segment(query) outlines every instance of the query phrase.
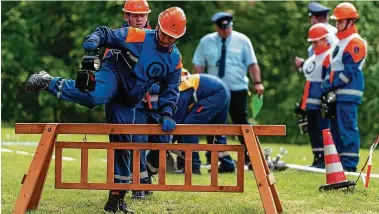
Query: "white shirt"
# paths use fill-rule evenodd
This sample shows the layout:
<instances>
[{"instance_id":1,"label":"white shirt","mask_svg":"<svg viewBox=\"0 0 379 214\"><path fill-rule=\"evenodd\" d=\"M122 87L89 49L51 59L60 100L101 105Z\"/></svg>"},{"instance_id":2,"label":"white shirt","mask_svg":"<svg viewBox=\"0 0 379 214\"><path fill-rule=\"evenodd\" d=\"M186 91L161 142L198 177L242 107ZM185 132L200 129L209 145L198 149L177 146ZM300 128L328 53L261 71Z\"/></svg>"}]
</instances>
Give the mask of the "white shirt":
<instances>
[{"instance_id":1,"label":"white shirt","mask_svg":"<svg viewBox=\"0 0 379 214\"><path fill-rule=\"evenodd\" d=\"M231 91L236 91L248 89L248 83L247 70L250 65L258 63L255 54L253 47L249 38L245 35L236 31L232 31L231 35L226 39L226 53L225 74L222 80L228 86ZM217 63L221 57L221 51L222 43L220 35L216 32L205 35L201 40L196 49L192 62L196 65L200 66L207 67L207 72L212 75L218 76L219 70Z\"/></svg>"}]
</instances>

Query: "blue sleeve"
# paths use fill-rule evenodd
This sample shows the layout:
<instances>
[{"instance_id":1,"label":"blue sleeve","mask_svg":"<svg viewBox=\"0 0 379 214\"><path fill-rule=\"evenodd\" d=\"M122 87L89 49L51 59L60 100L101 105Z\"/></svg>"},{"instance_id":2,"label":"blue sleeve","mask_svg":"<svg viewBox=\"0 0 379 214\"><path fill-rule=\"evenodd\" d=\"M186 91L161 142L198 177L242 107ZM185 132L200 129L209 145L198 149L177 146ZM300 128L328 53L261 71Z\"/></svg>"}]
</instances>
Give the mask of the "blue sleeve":
<instances>
[{"instance_id":1,"label":"blue sleeve","mask_svg":"<svg viewBox=\"0 0 379 214\"><path fill-rule=\"evenodd\" d=\"M174 115L174 117L173 117L176 123L183 123L188 107L188 96L184 94L187 93L190 91L194 92L192 90L188 90L186 91L182 91L180 96L179 97L178 104L177 102L178 109ZM183 96L182 94L183 92Z\"/></svg>"},{"instance_id":2,"label":"blue sleeve","mask_svg":"<svg viewBox=\"0 0 379 214\"><path fill-rule=\"evenodd\" d=\"M166 79L161 81L160 84L160 90L158 100L158 110L160 114L167 114L171 116L175 113L177 109L176 105L179 97L179 89L181 73L181 68L177 69L176 69L172 72L168 72Z\"/></svg>"},{"instance_id":3,"label":"blue sleeve","mask_svg":"<svg viewBox=\"0 0 379 214\"><path fill-rule=\"evenodd\" d=\"M103 47L115 49L121 49L126 48L126 43L125 41L128 34L128 28L121 28L114 30L113 30L108 27L104 26L101 26L96 28L93 32L93 33L86 37L86 40L93 41L97 42L99 45L99 47Z\"/></svg>"},{"instance_id":4,"label":"blue sleeve","mask_svg":"<svg viewBox=\"0 0 379 214\"><path fill-rule=\"evenodd\" d=\"M196 49L193 58L192 63L196 65L206 67L207 65L207 63L205 57L205 44L204 39L205 38L201 39L199 44Z\"/></svg>"},{"instance_id":5,"label":"blue sleeve","mask_svg":"<svg viewBox=\"0 0 379 214\"><path fill-rule=\"evenodd\" d=\"M54 78L49 85L47 91L55 96L60 99L72 102L90 108L109 102L116 94L117 90L117 85L118 79L115 72L107 68L103 68L95 73L96 83L95 91L89 92L83 92L75 87L75 80L69 80L58 77Z\"/></svg>"},{"instance_id":6,"label":"blue sleeve","mask_svg":"<svg viewBox=\"0 0 379 214\"><path fill-rule=\"evenodd\" d=\"M344 70L340 71L335 71L335 76L334 74L332 86L334 88L338 88L343 86L351 81L354 77L354 72L358 71L359 70L359 66L362 60L355 63L352 56L351 56L349 52L344 52L343 54L342 61L344 65Z\"/></svg>"}]
</instances>

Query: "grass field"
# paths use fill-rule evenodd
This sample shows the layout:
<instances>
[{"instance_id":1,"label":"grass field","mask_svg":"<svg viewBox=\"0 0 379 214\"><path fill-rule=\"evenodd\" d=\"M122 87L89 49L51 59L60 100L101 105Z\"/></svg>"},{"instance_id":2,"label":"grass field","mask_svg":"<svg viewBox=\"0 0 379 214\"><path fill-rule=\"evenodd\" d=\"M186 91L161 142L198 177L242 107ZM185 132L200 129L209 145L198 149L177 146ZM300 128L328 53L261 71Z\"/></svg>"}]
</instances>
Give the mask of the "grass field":
<instances>
[{"instance_id":1,"label":"grass field","mask_svg":"<svg viewBox=\"0 0 379 214\"><path fill-rule=\"evenodd\" d=\"M364 189L360 180L354 192L347 193L339 191L335 192L319 192L318 187L325 183L325 175L321 174L289 170L274 173L277 181L276 186L284 208L284 213L379 213L379 179L371 179L369 191ZM131 201L130 194L126 196L126 201L139 213L263 213L263 208L259 196L252 171L245 171L245 193L199 193L177 192L156 192L143 201ZM12 128L2 128L2 140L1 187L2 213L11 213L13 209L21 187L20 183L24 173L27 171L32 159L31 155L24 155L19 153L25 152L34 153L36 145L27 145L13 144L8 142L38 142L39 135L15 135ZM54 189L54 160L51 165L39 208L34 213L103 213L103 207L107 197L107 191L74 190L60 190ZM306 165L311 164L312 156L309 146L300 146L268 143L262 141L262 147L269 147L274 149L274 156L278 153L280 147L284 147L288 150L288 154L284 155L283 160L288 163ZM106 176L106 164L102 159L106 158L106 152L100 151L89 151L89 182L105 182ZM63 182L76 182L80 180L80 150L63 150L63 156L75 159L70 161L63 161ZM202 175L193 177L193 184L205 185L210 183L210 174L203 168ZM219 184L230 185L236 184L236 174L232 175L220 175ZM184 176L167 174L166 179L169 184L184 184ZM373 173L379 174L379 152L375 152L373 163ZM65 136L58 137L58 140L82 140L83 136ZM363 165L368 155L368 150L361 150L360 155L361 159L359 168ZM87 136L88 140L107 141L107 136ZM351 175L351 181L357 178Z\"/></svg>"}]
</instances>

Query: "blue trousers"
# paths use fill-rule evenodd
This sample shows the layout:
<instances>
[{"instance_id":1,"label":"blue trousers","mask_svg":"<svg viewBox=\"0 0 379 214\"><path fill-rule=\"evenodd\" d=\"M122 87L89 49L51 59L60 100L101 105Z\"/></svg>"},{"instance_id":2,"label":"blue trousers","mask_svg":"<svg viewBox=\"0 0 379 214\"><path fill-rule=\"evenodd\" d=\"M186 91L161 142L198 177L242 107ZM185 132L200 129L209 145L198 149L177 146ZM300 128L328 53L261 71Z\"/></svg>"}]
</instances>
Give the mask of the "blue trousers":
<instances>
[{"instance_id":1,"label":"blue trousers","mask_svg":"<svg viewBox=\"0 0 379 214\"><path fill-rule=\"evenodd\" d=\"M324 155L324 151L322 134L322 130L325 129L329 128L329 120L327 119L322 118L320 109L307 109L308 129L308 134L310 139L312 150L315 156L319 157L323 157Z\"/></svg>"},{"instance_id":2,"label":"blue trousers","mask_svg":"<svg viewBox=\"0 0 379 214\"><path fill-rule=\"evenodd\" d=\"M336 148L340 156L341 162L345 170L351 171L355 171L359 161L360 135L357 122L358 110L358 104L350 102L336 102L336 117L331 120L331 131Z\"/></svg>"},{"instance_id":3,"label":"blue trousers","mask_svg":"<svg viewBox=\"0 0 379 214\"><path fill-rule=\"evenodd\" d=\"M135 112L134 108L127 107L123 105L116 103L108 103L105 105L106 119L106 123L123 124L135 124ZM132 158L130 150L115 150L115 157L114 171L115 175L114 180L115 183L129 183L131 179L130 180L131 170L131 162ZM110 142L126 142L128 143L133 142L137 142L142 143L146 142L146 137L142 135L134 135L136 136L128 135L114 135L109 135ZM147 176L144 151L141 151L140 168L141 183L146 183Z\"/></svg>"},{"instance_id":4,"label":"blue trousers","mask_svg":"<svg viewBox=\"0 0 379 214\"><path fill-rule=\"evenodd\" d=\"M135 123L138 124L159 124L159 117L158 113L141 108L137 108L136 110ZM148 162L150 170L154 173L158 173L159 163L159 151L157 150L149 150L147 157L145 151L143 151L145 160L146 161ZM140 137L142 137L146 140L143 142L156 143L169 143L170 139L170 135L145 135ZM142 157L142 152L141 154L141 159Z\"/></svg>"},{"instance_id":5,"label":"blue trousers","mask_svg":"<svg viewBox=\"0 0 379 214\"><path fill-rule=\"evenodd\" d=\"M190 111L186 116L184 120L184 124L225 124L227 120L227 116L229 107L229 100L227 95L224 90L219 90L211 96L200 100L194 105ZM221 163L220 168L222 167L230 169L234 169L234 161L228 153L219 153L219 159ZM181 136L177 138L179 143L199 143L199 136ZM193 171L200 169L200 161L198 151L193 153L192 161ZM216 136L216 144L226 144L227 139L225 135L221 136Z\"/></svg>"}]
</instances>

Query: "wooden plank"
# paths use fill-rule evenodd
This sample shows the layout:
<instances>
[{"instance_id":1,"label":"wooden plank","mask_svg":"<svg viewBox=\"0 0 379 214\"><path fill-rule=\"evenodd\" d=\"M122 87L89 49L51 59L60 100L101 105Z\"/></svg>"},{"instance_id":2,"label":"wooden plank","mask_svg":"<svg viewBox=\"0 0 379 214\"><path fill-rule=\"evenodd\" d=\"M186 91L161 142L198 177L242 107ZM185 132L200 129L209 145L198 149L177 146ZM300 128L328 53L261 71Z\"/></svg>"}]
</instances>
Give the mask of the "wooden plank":
<instances>
[{"instance_id":1,"label":"wooden plank","mask_svg":"<svg viewBox=\"0 0 379 214\"><path fill-rule=\"evenodd\" d=\"M277 191L275 185L270 185L270 188L273 196L277 211L280 213L281 212L283 212L283 208ZM266 161L264 157L264 156L259 140L257 136L256 139L257 140L260 153L262 160L263 164L264 162L264 167L267 174L270 174L270 170Z\"/></svg>"},{"instance_id":2,"label":"wooden plank","mask_svg":"<svg viewBox=\"0 0 379 214\"><path fill-rule=\"evenodd\" d=\"M55 155L55 185L56 187L57 183L61 183L62 181L62 147L58 144L56 144Z\"/></svg>"},{"instance_id":3,"label":"wooden plank","mask_svg":"<svg viewBox=\"0 0 379 214\"><path fill-rule=\"evenodd\" d=\"M191 185L192 183L192 151L185 151L185 185Z\"/></svg>"},{"instance_id":4,"label":"wooden plank","mask_svg":"<svg viewBox=\"0 0 379 214\"><path fill-rule=\"evenodd\" d=\"M13 212L15 214L21 213L25 213L31 199L33 195L36 190L36 186L38 186L38 180L41 179L41 174L43 178L43 172L42 172L46 162L49 161L49 155L53 147L55 139L56 134L56 130L59 124L47 124L44 130L40 141L30 166L26 177L24 183L21 188L20 193L15 205ZM40 192L42 194L42 188Z\"/></svg>"},{"instance_id":5,"label":"wooden plank","mask_svg":"<svg viewBox=\"0 0 379 214\"><path fill-rule=\"evenodd\" d=\"M255 174L255 178L258 188L263 205L265 213L270 213L276 214L277 212L276 206L273 197L267 178L267 174L265 170L264 165L262 161L261 153L259 151L258 143L256 139L256 135L255 135L251 126L243 126L241 127L244 139L249 155L253 169L253 173Z\"/></svg>"},{"instance_id":6,"label":"wooden plank","mask_svg":"<svg viewBox=\"0 0 379 214\"><path fill-rule=\"evenodd\" d=\"M88 181L88 149L81 149L81 183L87 183Z\"/></svg>"},{"instance_id":7,"label":"wooden plank","mask_svg":"<svg viewBox=\"0 0 379 214\"><path fill-rule=\"evenodd\" d=\"M133 166L133 184L140 184L140 150L136 149L134 150L133 151L133 158L132 162Z\"/></svg>"},{"instance_id":8,"label":"wooden plank","mask_svg":"<svg viewBox=\"0 0 379 214\"><path fill-rule=\"evenodd\" d=\"M158 169L159 177L159 184L161 185L165 185L166 166L166 150L159 150L159 171Z\"/></svg>"},{"instance_id":9,"label":"wooden plank","mask_svg":"<svg viewBox=\"0 0 379 214\"><path fill-rule=\"evenodd\" d=\"M218 152L214 151L212 151L211 154L211 186L217 186L218 184L218 158L219 160L218 156Z\"/></svg>"},{"instance_id":10,"label":"wooden plank","mask_svg":"<svg viewBox=\"0 0 379 214\"><path fill-rule=\"evenodd\" d=\"M191 185L170 185L148 184L127 184L123 183L117 184L95 183L84 183L86 184L78 183L61 183L56 189L78 189L101 190L118 190L122 189L135 190L140 190L163 191L171 191L194 192L240 192L238 186L213 186Z\"/></svg>"},{"instance_id":11,"label":"wooden plank","mask_svg":"<svg viewBox=\"0 0 379 214\"><path fill-rule=\"evenodd\" d=\"M115 151L113 149L109 148L108 150L107 148L107 184L113 184L114 182L114 157Z\"/></svg>"},{"instance_id":12,"label":"wooden plank","mask_svg":"<svg viewBox=\"0 0 379 214\"><path fill-rule=\"evenodd\" d=\"M243 152L239 151L237 155L237 185L240 189L242 193L244 190L244 168L245 156L245 152Z\"/></svg>"},{"instance_id":13,"label":"wooden plank","mask_svg":"<svg viewBox=\"0 0 379 214\"><path fill-rule=\"evenodd\" d=\"M143 143L145 144L137 143L118 143L114 142L110 143L106 142L93 142L89 143L75 142L57 142L62 148L93 149L107 149L111 148L114 149L129 149L133 150L137 149L142 150L175 150L192 151L196 150L197 151L208 151L206 150L213 151L244 151L244 145L222 145L208 144L210 145L204 144L178 144L158 143L160 144L154 143Z\"/></svg>"},{"instance_id":14,"label":"wooden plank","mask_svg":"<svg viewBox=\"0 0 379 214\"><path fill-rule=\"evenodd\" d=\"M52 146L47 156L47 161L44 162L42 171L39 178L37 182L37 184L30 201L28 205L27 210L33 210L37 209L39 204L44 186L47 176L48 171L51 161L54 148L54 146ZM54 142L56 139L56 134L54 137Z\"/></svg>"},{"instance_id":15,"label":"wooden plank","mask_svg":"<svg viewBox=\"0 0 379 214\"><path fill-rule=\"evenodd\" d=\"M160 125L144 124L102 124L104 123L96 124L70 123L59 123L58 134L155 134L155 135L168 133L163 132ZM174 131L170 132L170 134L179 135L242 135L241 129L241 125L228 125L222 124L218 125L192 124L178 124ZM259 136L285 136L286 132L286 126L282 125L261 125L257 126L253 126L254 132ZM41 134L46 124L40 123L29 124L27 123L16 123L15 128L15 134Z\"/></svg>"}]
</instances>

